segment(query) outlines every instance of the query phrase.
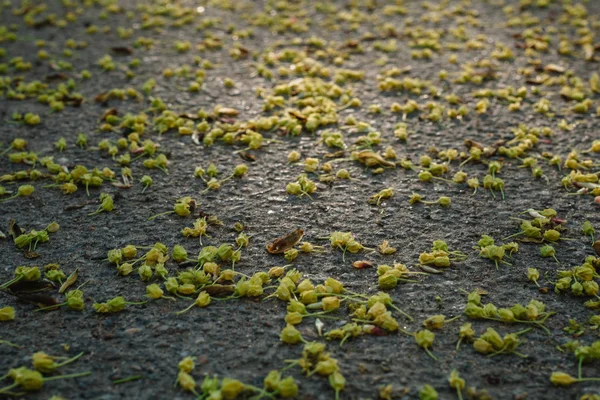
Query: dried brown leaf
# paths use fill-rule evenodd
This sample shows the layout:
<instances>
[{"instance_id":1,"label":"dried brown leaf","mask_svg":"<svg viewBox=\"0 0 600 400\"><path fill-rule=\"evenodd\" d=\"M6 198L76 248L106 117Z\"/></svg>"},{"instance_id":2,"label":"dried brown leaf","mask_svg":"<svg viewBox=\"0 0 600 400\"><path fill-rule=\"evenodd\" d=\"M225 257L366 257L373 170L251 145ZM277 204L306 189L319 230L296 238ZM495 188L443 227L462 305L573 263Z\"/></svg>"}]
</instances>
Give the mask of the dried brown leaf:
<instances>
[{"instance_id":1,"label":"dried brown leaf","mask_svg":"<svg viewBox=\"0 0 600 400\"><path fill-rule=\"evenodd\" d=\"M14 295L21 300L41 306L50 306L54 305L59 304L57 300L49 295L42 294L36 293L30 293L19 292Z\"/></svg>"},{"instance_id":2,"label":"dried brown leaf","mask_svg":"<svg viewBox=\"0 0 600 400\"><path fill-rule=\"evenodd\" d=\"M109 109L105 111L100 119L100 121L102 121L106 120L107 117L113 115L118 115L118 110L115 108L109 108Z\"/></svg>"},{"instance_id":3,"label":"dried brown leaf","mask_svg":"<svg viewBox=\"0 0 600 400\"><path fill-rule=\"evenodd\" d=\"M24 257L28 259L34 259L39 257L40 255L40 254L34 251L30 250L24 252Z\"/></svg>"},{"instance_id":4,"label":"dried brown leaf","mask_svg":"<svg viewBox=\"0 0 600 400\"><path fill-rule=\"evenodd\" d=\"M132 185L130 184L123 183L116 181L117 182L113 182L112 185L118 188L123 189L128 189L132 187Z\"/></svg>"},{"instance_id":5,"label":"dried brown leaf","mask_svg":"<svg viewBox=\"0 0 600 400\"><path fill-rule=\"evenodd\" d=\"M237 116L239 113L239 111L235 109L227 107L221 107L219 108L218 108L217 112L219 116Z\"/></svg>"},{"instance_id":6,"label":"dried brown leaf","mask_svg":"<svg viewBox=\"0 0 600 400\"><path fill-rule=\"evenodd\" d=\"M125 46L118 46L114 47L111 47L111 49L115 54L122 55L129 55L133 54L133 49L130 48Z\"/></svg>"},{"instance_id":7,"label":"dried brown leaf","mask_svg":"<svg viewBox=\"0 0 600 400\"><path fill-rule=\"evenodd\" d=\"M256 157L250 153L248 152L241 152L237 154L245 161L250 162L254 162L256 161Z\"/></svg>"},{"instance_id":8,"label":"dried brown leaf","mask_svg":"<svg viewBox=\"0 0 600 400\"><path fill-rule=\"evenodd\" d=\"M440 274L443 272L432 267L430 267L426 265L419 265L420 268L425 272L435 274Z\"/></svg>"},{"instance_id":9,"label":"dried brown leaf","mask_svg":"<svg viewBox=\"0 0 600 400\"><path fill-rule=\"evenodd\" d=\"M229 295L235 292L235 285L227 285L213 284L215 285L211 285L203 287L202 290L207 292L210 296L212 296L216 297Z\"/></svg>"},{"instance_id":10,"label":"dried brown leaf","mask_svg":"<svg viewBox=\"0 0 600 400\"><path fill-rule=\"evenodd\" d=\"M562 74L567 70L565 68L556 64L549 64L544 67L545 71L550 72Z\"/></svg>"},{"instance_id":11,"label":"dried brown leaf","mask_svg":"<svg viewBox=\"0 0 600 400\"><path fill-rule=\"evenodd\" d=\"M353 267L357 269L362 269L371 268L373 267L373 263L371 261L363 260L359 260L352 263Z\"/></svg>"},{"instance_id":12,"label":"dried brown leaf","mask_svg":"<svg viewBox=\"0 0 600 400\"><path fill-rule=\"evenodd\" d=\"M19 227L15 219L10 219L9 223L9 227L8 232L9 230L9 236L11 236L13 240L13 241L25 231Z\"/></svg>"},{"instance_id":13,"label":"dried brown leaf","mask_svg":"<svg viewBox=\"0 0 600 400\"><path fill-rule=\"evenodd\" d=\"M75 283L78 277L78 272L79 268L76 268L75 270L60 287L58 293L62 294L63 293L72 285Z\"/></svg>"},{"instance_id":14,"label":"dried brown leaf","mask_svg":"<svg viewBox=\"0 0 600 400\"><path fill-rule=\"evenodd\" d=\"M281 254L295 246L302 238L304 235L304 231L301 229L297 229L286 236L275 239L272 243L269 243L266 247L268 252L272 254Z\"/></svg>"}]
</instances>

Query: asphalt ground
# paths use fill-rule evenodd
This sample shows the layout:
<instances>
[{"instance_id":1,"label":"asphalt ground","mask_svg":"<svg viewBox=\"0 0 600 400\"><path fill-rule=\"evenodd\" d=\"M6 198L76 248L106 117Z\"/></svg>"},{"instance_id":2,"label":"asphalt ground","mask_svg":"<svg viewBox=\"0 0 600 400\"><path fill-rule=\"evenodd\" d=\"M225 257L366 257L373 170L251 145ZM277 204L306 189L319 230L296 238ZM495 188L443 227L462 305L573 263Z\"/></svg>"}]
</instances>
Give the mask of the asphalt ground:
<instances>
[{"instance_id":1,"label":"asphalt ground","mask_svg":"<svg viewBox=\"0 0 600 400\"><path fill-rule=\"evenodd\" d=\"M587 221L600 230L596 188L600 162L598 143L598 58L599 2L520 1L372 2L67 2L13 3L5 2L0 15L0 143L0 185L8 192L0 197L0 284L20 276L17 267L39 267L42 279L3 287L0 308L13 307L16 317L0 324L0 375L20 366L31 367L34 352L79 359L43 376L92 372L79 378L48 380L39 391L25 383L9 390L33 399L187 399L195 396L178 376L178 362L194 356L196 392L212 399L257 397L267 375L275 369L296 382L298 399L332 399L338 387L340 399L436 398L418 394L429 384L444 399L462 398L527 399L598 399L600 381L573 381L552 373L563 372L576 378L581 357L583 378L600 378L597 311L593 307L598 255L581 226ZM290 320L288 302L273 294L293 279L290 297L304 301L312 314L334 304L328 313L306 317L295 327L306 341L326 344L326 349L304 369L288 361L302 359L304 345L285 343L280 334ZM464 313L473 292L500 309L539 300L518 322L506 323L488 305L485 319L473 319ZM534 220L528 209L557 211L544 221L540 232L560 231L560 241L519 236L521 219ZM502 336L518 332L518 347L501 346L482 355L472 344L491 327ZM360 306L382 290L394 301L385 320L361 314ZM266 245L299 229L304 230L298 253L270 254ZM451 266L420 265L435 239L447 242ZM482 257L478 242L486 234L499 246L515 241L518 253L509 244L501 261ZM66 302L66 291L81 289L84 308L36 309ZM54 221L60 229L19 248L13 237L46 229ZM184 237L182 230L202 218L207 224L202 237ZM197 254L223 245L232 247L207 265ZM436 337L427 350L418 345L414 334L428 328ZM355 335L341 342L331 331L355 322ZM111 263L106 252L136 245L136 257L122 255ZM204 291L212 297L209 305L180 313ZM147 285L156 284L173 300L147 298ZM130 302L123 310L97 305L119 296ZM200 387L206 376L221 379L221 392ZM102 207L101 193L110 194L115 209L90 215ZM352 232L339 247L328 239L333 232ZM160 242L159 261L138 260ZM57 289L77 269L77 279L62 295ZM180 286L192 282L192 292L167 288L174 277ZM473 330L456 349L460 330L468 322ZM458 318L436 329L433 315ZM541 257L540 248L553 245L556 257ZM178 202L188 215L165 214ZM263 397L286 396L275 384ZM232 387L224 377L244 383L239 395ZM53 263L66 275L52 284L53 276ZM378 247L385 241L397 250L388 254ZM180 247L186 248L188 261L177 262ZM432 204L409 201L416 192ZM244 280L263 290L248 294ZM9 376L0 382L0 391L14 382ZM310 182L291 186L303 173ZM337 290L328 278L341 282L345 289ZM464 381L449 379L454 369Z\"/></svg>"}]
</instances>

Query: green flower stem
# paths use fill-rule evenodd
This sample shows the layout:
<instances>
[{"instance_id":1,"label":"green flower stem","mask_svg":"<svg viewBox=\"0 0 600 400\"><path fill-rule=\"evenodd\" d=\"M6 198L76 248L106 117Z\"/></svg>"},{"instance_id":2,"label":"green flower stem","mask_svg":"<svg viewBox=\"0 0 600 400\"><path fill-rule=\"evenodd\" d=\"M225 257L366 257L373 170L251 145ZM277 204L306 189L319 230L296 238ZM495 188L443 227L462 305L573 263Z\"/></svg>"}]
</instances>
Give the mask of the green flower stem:
<instances>
[{"instance_id":1,"label":"green flower stem","mask_svg":"<svg viewBox=\"0 0 600 400\"><path fill-rule=\"evenodd\" d=\"M170 210L172 211L168 211L161 213L157 214L147 219L149 220L153 220L158 217L161 216L171 214L175 212L176 211Z\"/></svg>"},{"instance_id":2,"label":"green flower stem","mask_svg":"<svg viewBox=\"0 0 600 400\"><path fill-rule=\"evenodd\" d=\"M16 348L20 348L21 346L15 344L9 341L1 340L0 341L0 345L4 344L5 345ZM4 379L4 378L9 375L5 375L4 377L0 377L0 380Z\"/></svg>"},{"instance_id":3,"label":"green flower stem","mask_svg":"<svg viewBox=\"0 0 600 400\"><path fill-rule=\"evenodd\" d=\"M349 290L345 290L345 294L346 293L350 294L356 297L361 297L367 299L370 297L364 294L354 292Z\"/></svg>"},{"instance_id":4,"label":"green flower stem","mask_svg":"<svg viewBox=\"0 0 600 400\"><path fill-rule=\"evenodd\" d=\"M0 394L15 395L21 395L25 393L18 393L10 392L9 390L18 386L17 382L3 388L0 388Z\"/></svg>"},{"instance_id":5,"label":"green flower stem","mask_svg":"<svg viewBox=\"0 0 600 400\"><path fill-rule=\"evenodd\" d=\"M174 313L177 315L183 314L184 313L188 311L193 307L195 306L195 302L196 301L192 302L192 304L183 310L176 312Z\"/></svg>"},{"instance_id":6,"label":"green flower stem","mask_svg":"<svg viewBox=\"0 0 600 400\"><path fill-rule=\"evenodd\" d=\"M73 362L80 358L80 357L84 355L84 352L82 352L73 357L55 365L58 368Z\"/></svg>"},{"instance_id":7,"label":"green flower stem","mask_svg":"<svg viewBox=\"0 0 600 400\"><path fill-rule=\"evenodd\" d=\"M52 380L63 379L67 379L81 377L91 375L92 373L91 371L87 371L87 372L64 375L63 375L48 377L43 378L44 382Z\"/></svg>"},{"instance_id":8,"label":"green flower stem","mask_svg":"<svg viewBox=\"0 0 600 400\"><path fill-rule=\"evenodd\" d=\"M23 274L19 274L19 275L5 283L1 285L0 284L0 289L5 289L18 282L22 279L24 278L24 276Z\"/></svg>"},{"instance_id":9,"label":"green flower stem","mask_svg":"<svg viewBox=\"0 0 600 400\"><path fill-rule=\"evenodd\" d=\"M65 303L56 304L40 308L39 308L33 311L35 312L49 310L54 310L59 308L60 307L68 304L67 302L63 302Z\"/></svg>"},{"instance_id":10,"label":"green flower stem","mask_svg":"<svg viewBox=\"0 0 600 400\"><path fill-rule=\"evenodd\" d=\"M492 357L496 355L498 355L504 353L504 352L508 346L508 344L505 344L501 349L495 352L488 355L488 357Z\"/></svg>"},{"instance_id":11,"label":"green flower stem","mask_svg":"<svg viewBox=\"0 0 600 400\"><path fill-rule=\"evenodd\" d=\"M518 232L514 234L508 236L502 239L502 241L505 241L511 238L524 234L524 231L520 231L522 232Z\"/></svg>"},{"instance_id":12,"label":"green flower stem","mask_svg":"<svg viewBox=\"0 0 600 400\"><path fill-rule=\"evenodd\" d=\"M148 303L148 301L144 301L142 302L126 302L126 304L131 305L142 305Z\"/></svg>"},{"instance_id":13,"label":"green flower stem","mask_svg":"<svg viewBox=\"0 0 600 400\"><path fill-rule=\"evenodd\" d=\"M262 398L264 396L263 395L273 399L275 399L275 396L267 392L265 389L256 387L252 385L246 384L244 384L244 387L253 391L258 392L258 399Z\"/></svg>"},{"instance_id":14,"label":"green flower stem","mask_svg":"<svg viewBox=\"0 0 600 400\"><path fill-rule=\"evenodd\" d=\"M600 378L581 378L577 379L578 382L593 381L600 381Z\"/></svg>"},{"instance_id":15,"label":"green flower stem","mask_svg":"<svg viewBox=\"0 0 600 400\"><path fill-rule=\"evenodd\" d=\"M18 192L17 194L14 195L7 198L3 199L0 200L0 203L13 199L19 196Z\"/></svg>"},{"instance_id":16,"label":"green flower stem","mask_svg":"<svg viewBox=\"0 0 600 400\"><path fill-rule=\"evenodd\" d=\"M428 347L424 347L424 349L426 352L433 360L438 361L438 360L430 351ZM460 395L459 398L461 398Z\"/></svg>"},{"instance_id":17,"label":"green flower stem","mask_svg":"<svg viewBox=\"0 0 600 400\"><path fill-rule=\"evenodd\" d=\"M434 179L442 181L453 184L455 184L455 182L454 181L439 177L433 176L432 179Z\"/></svg>"},{"instance_id":18,"label":"green flower stem","mask_svg":"<svg viewBox=\"0 0 600 400\"><path fill-rule=\"evenodd\" d=\"M346 334L343 338L340 343L340 348L342 347L346 340L352 336L351 334Z\"/></svg>"},{"instance_id":19,"label":"green flower stem","mask_svg":"<svg viewBox=\"0 0 600 400\"><path fill-rule=\"evenodd\" d=\"M98 214L104 211L104 210L101 205L95 212L88 214L88 216L93 216Z\"/></svg>"},{"instance_id":20,"label":"green flower stem","mask_svg":"<svg viewBox=\"0 0 600 400\"><path fill-rule=\"evenodd\" d=\"M212 297L211 296L211 300L224 301L233 299L237 299L241 297L235 294L227 297L222 298Z\"/></svg>"},{"instance_id":21,"label":"green flower stem","mask_svg":"<svg viewBox=\"0 0 600 400\"><path fill-rule=\"evenodd\" d=\"M556 313L552 312L544 316L541 320L529 321L520 320L516 319L512 321L506 321L500 318L488 317L484 317L484 319L492 320L502 322L512 322L530 324L536 325L538 327L542 329L551 337L551 333L548 328L544 326L544 322L545 322L547 318Z\"/></svg>"},{"instance_id":22,"label":"green flower stem","mask_svg":"<svg viewBox=\"0 0 600 400\"><path fill-rule=\"evenodd\" d=\"M285 363L289 363L290 364L280 370L281 374L282 373L287 370L299 364L299 360L284 360Z\"/></svg>"},{"instance_id":23,"label":"green flower stem","mask_svg":"<svg viewBox=\"0 0 600 400\"><path fill-rule=\"evenodd\" d=\"M129 377L120 379L113 381L113 384L119 384L137 380L142 378L144 376L140 375L135 375Z\"/></svg>"},{"instance_id":24,"label":"green flower stem","mask_svg":"<svg viewBox=\"0 0 600 400\"><path fill-rule=\"evenodd\" d=\"M389 306L403 315L412 322L414 321L414 318L399 308L393 304L389 304ZM457 318L456 316L455 318Z\"/></svg>"}]
</instances>

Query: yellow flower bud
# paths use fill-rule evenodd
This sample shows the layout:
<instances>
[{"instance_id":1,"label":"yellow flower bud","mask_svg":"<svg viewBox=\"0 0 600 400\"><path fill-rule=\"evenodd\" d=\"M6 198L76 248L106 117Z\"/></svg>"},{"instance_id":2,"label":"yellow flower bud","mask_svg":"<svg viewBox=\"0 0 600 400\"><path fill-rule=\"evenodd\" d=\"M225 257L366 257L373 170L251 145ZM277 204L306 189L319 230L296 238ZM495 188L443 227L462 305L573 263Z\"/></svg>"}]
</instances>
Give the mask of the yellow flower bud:
<instances>
[{"instance_id":1,"label":"yellow flower bud","mask_svg":"<svg viewBox=\"0 0 600 400\"><path fill-rule=\"evenodd\" d=\"M486 304L485 304L483 308L483 313L485 317L493 317L497 316L498 313L497 308L494 304L490 303Z\"/></svg>"},{"instance_id":2,"label":"yellow flower bud","mask_svg":"<svg viewBox=\"0 0 600 400\"><path fill-rule=\"evenodd\" d=\"M15 382L24 390L29 391L33 391L38 390L42 388L44 379L41 373L37 371L26 369L28 368L23 368L19 374L15 378Z\"/></svg>"},{"instance_id":3,"label":"yellow flower bud","mask_svg":"<svg viewBox=\"0 0 600 400\"><path fill-rule=\"evenodd\" d=\"M481 334L481 339L485 340L493 346L495 350L499 350L503 348L505 343L501 336L492 328L487 328L486 332L482 335Z\"/></svg>"},{"instance_id":4,"label":"yellow flower bud","mask_svg":"<svg viewBox=\"0 0 600 400\"><path fill-rule=\"evenodd\" d=\"M190 208L189 204L183 203L178 203L180 202L174 204L174 212L178 215L184 217L190 215Z\"/></svg>"},{"instance_id":5,"label":"yellow flower bud","mask_svg":"<svg viewBox=\"0 0 600 400\"><path fill-rule=\"evenodd\" d=\"M538 270L534 268L528 268L527 272L527 276L529 280L533 282L537 282L539 280L540 274Z\"/></svg>"},{"instance_id":6,"label":"yellow flower bud","mask_svg":"<svg viewBox=\"0 0 600 400\"><path fill-rule=\"evenodd\" d=\"M290 300L287 307L287 311L290 312L297 312L301 314L306 314L306 306L302 303L296 300L291 299L293 300Z\"/></svg>"},{"instance_id":7,"label":"yellow flower bud","mask_svg":"<svg viewBox=\"0 0 600 400\"><path fill-rule=\"evenodd\" d=\"M46 229L48 232L53 233L57 232L60 228L60 225L56 222L52 222L51 225L50 223Z\"/></svg>"},{"instance_id":8,"label":"yellow flower bud","mask_svg":"<svg viewBox=\"0 0 600 400\"><path fill-rule=\"evenodd\" d=\"M43 373L52 373L57 368L57 364L55 363L53 358L47 354L43 352L37 352L32 355L32 361L34 369Z\"/></svg>"},{"instance_id":9,"label":"yellow flower bud","mask_svg":"<svg viewBox=\"0 0 600 400\"><path fill-rule=\"evenodd\" d=\"M22 185L18 187L18 196L20 196L25 197L30 195L34 192L35 188L31 185Z\"/></svg>"},{"instance_id":10,"label":"yellow flower bud","mask_svg":"<svg viewBox=\"0 0 600 400\"><path fill-rule=\"evenodd\" d=\"M230 269L227 269L220 272L219 279L221 281L233 281L235 275L235 271L234 271Z\"/></svg>"},{"instance_id":11,"label":"yellow flower bud","mask_svg":"<svg viewBox=\"0 0 600 400\"><path fill-rule=\"evenodd\" d=\"M342 374L338 371L334 371L333 373L329 375L329 382L331 387L335 390L336 394L336 398L338 398L338 392L342 390L345 386L346 381Z\"/></svg>"},{"instance_id":12,"label":"yellow flower bud","mask_svg":"<svg viewBox=\"0 0 600 400\"><path fill-rule=\"evenodd\" d=\"M280 380L277 386L277 390L279 391L279 395L283 398L292 398L297 396L298 392L298 386L295 381L293 377L287 377L281 380Z\"/></svg>"},{"instance_id":13,"label":"yellow flower bud","mask_svg":"<svg viewBox=\"0 0 600 400\"><path fill-rule=\"evenodd\" d=\"M153 275L153 272L151 266L147 264L142 264L138 269L138 274L140 277L142 281L147 281L151 279Z\"/></svg>"},{"instance_id":14,"label":"yellow flower bud","mask_svg":"<svg viewBox=\"0 0 600 400\"><path fill-rule=\"evenodd\" d=\"M268 390L273 391L277 390L281 380L281 375L279 371L277 370L273 370L268 373L264 380L264 387Z\"/></svg>"},{"instance_id":15,"label":"yellow flower bud","mask_svg":"<svg viewBox=\"0 0 600 400\"><path fill-rule=\"evenodd\" d=\"M182 389L192 392L195 391L196 385L196 383L193 377L186 372L181 370L180 370L178 374L177 382Z\"/></svg>"},{"instance_id":16,"label":"yellow flower bud","mask_svg":"<svg viewBox=\"0 0 600 400\"><path fill-rule=\"evenodd\" d=\"M299 254L299 251L296 249L292 248L284 252L284 258L289 262L291 262L296 259Z\"/></svg>"},{"instance_id":17,"label":"yellow flower bud","mask_svg":"<svg viewBox=\"0 0 600 400\"><path fill-rule=\"evenodd\" d=\"M247 173L248 169L247 165L243 164L240 164L235 167L233 175L237 177L239 177L243 176Z\"/></svg>"},{"instance_id":18,"label":"yellow flower bud","mask_svg":"<svg viewBox=\"0 0 600 400\"><path fill-rule=\"evenodd\" d=\"M175 262L179 263L183 262L187 260L187 252L183 246L179 245L174 245L172 253L172 257Z\"/></svg>"},{"instance_id":19,"label":"yellow flower bud","mask_svg":"<svg viewBox=\"0 0 600 400\"><path fill-rule=\"evenodd\" d=\"M465 387L465 380L461 378L460 377L458 372L455 368L451 373L451 374L448 380L450 387L451 387L459 391L462 391Z\"/></svg>"},{"instance_id":20,"label":"yellow flower bud","mask_svg":"<svg viewBox=\"0 0 600 400\"><path fill-rule=\"evenodd\" d=\"M305 279L297 285L297 291L300 293L304 293L302 292L313 290L314 288L314 286L309 279Z\"/></svg>"},{"instance_id":21,"label":"yellow flower bud","mask_svg":"<svg viewBox=\"0 0 600 400\"><path fill-rule=\"evenodd\" d=\"M195 366L194 359L194 358L189 356L184 358L180 361L178 365L178 369L187 373L191 372Z\"/></svg>"},{"instance_id":22,"label":"yellow flower bud","mask_svg":"<svg viewBox=\"0 0 600 400\"><path fill-rule=\"evenodd\" d=\"M473 344L474 349L478 352L484 354L488 354L494 352L494 348L491 343L490 343L483 339L479 338L478 337Z\"/></svg>"},{"instance_id":23,"label":"yellow flower bud","mask_svg":"<svg viewBox=\"0 0 600 400\"><path fill-rule=\"evenodd\" d=\"M291 295L290 291L286 285L280 284L275 292L277 296L280 300L288 301L291 297Z\"/></svg>"},{"instance_id":24,"label":"yellow flower bud","mask_svg":"<svg viewBox=\"0 0 600 400\"><path fill-rule=\"evenodd\" d=\"M550 241L554 242L559 240L561 235L560 234L557 230L552 229L548 229L550 230L545 231L543 235L544 239Z\"/></svg>"},{"instance_id":25,"label":"yellow flower bud","mask_svg":"<svg viewBox=\"0 0 600 400\"><path fill-rule=\"evenodd\" d=\"M0 308L0 321L5 321L14 320L15 318L15 311L13 307L3 307L5 308Z\"/></svg>"},{"instance_id":26,"label":"yellow flower bud","mask_svg":"<svg viewBox=\"0 0 600 400\"><path fill-rule=\"evenodd\" d=\"M297 151L292 151L288 154L287 158L290 163L299 161L301 157L301 154Z\"/></svg>"},{"instance_id":27,"label":"yellow flower bud","mask_svg":"<svg viewBox=\"0 0 600 400\"><path fill-rule=\"evenodd\" d=\"M443 327L445 320L445 316L443 315L434 315L434 316L427 318L424 322L424 326L428 329L440 329Z\"/></svg>"},{"instance_id":28,"label":"yellow flower bud","mask_svg":"<svg viewBox=\"0 0 600 400\"><path fill-rule=\"evenodd\" d=\"M314 290L310 290L301 293L301 299L302 303L306 304L310 304L315 303L318 301L318 297L316 292Z\"/></svg>"},{"instance_id":29,"label":"yellow flower bud","mask_svg":"<svg viewBox=\"0 0 600 400\"><path fill-rule=\"evenodd\" d=\"M449 207L451 204L451 198L446 196L441 196L438 200L439 205L445 207Z\"/></svg>"},{"instance_id":30,"label":"yellow flower bud","mask_svg":"<svg viewBox=\"0 0 600 400\"><path fill-rule=\"evenodd\" d=\"M290 344L295 344L300 342L303 341L302 335L301 334L293 325L287 324L285 328L281 331L280 339L285 343Z\"/></svg>"},{"instance_id":31,"label":"yellow flower bud","mask_svg":"<svg viewBox=\"0 0 600 400\"><path fill-rule=\"evenodd\" d=\"M195 285L188 283L181 285L177 288L177 291L181 294L187 295L194 294L195 292Z\"/></svg>"},{"instance_id":32,"label":"yellow flower bud","mask_svg":"<svg viewBox=\"0 0 600 400\"><path fill-rule=\"evenodd\" d=\"M153 299L159 299L164 295L164 291L160 288L158 284L152 284L147 286L146 285L147 296Z\"/></svg>"},{"instance_id":33,"label":"yellow flower bud","mask_svg":"<svg viewBox=\"0 0 600 400\"><path fill-rule=\"evenodd\" d=\"M370 307L367 313L368 317L373 319L383 314L387 311L386 306L382 303L378 301Z\"/></svg>"},{"instance_id":34,"label":"yellow flower bud","mask_svg":"<svg viewBox=\"0 0 600 400\"><path fill-rule=\"evenodd\" d=\"M78 311L82 311L83 310L85 306L83 298L83 293L79 290L73 290L75 291L70 291L66 293L67 301L67 307L70 309Z\"/></svg>"},{"instance_id":35,"label":"yellow flower bud","mask_svg":"<svg viewBox=\"0 0 600 400\"><path fill-rule=\"evenodd\" d=\"M500 318L504 321L509 322L513 322L515 319L514 313L509 309L505 308L502 308L498 310L498 314Z\"/></svg>"},{"instance_id":36,"label":"yellow flower bud","mask_svg":"<svg viewBox=\"0 0 600 400\"><path fill-rule=\"evenodd\" d=\"M333 358L329 358L325 360L323 360L318 362L315 367L314 372L320 375L326 376L330 375L336 371L340 370L339 369L337 360Z\"/></svg>"},{"instance_id":37,"label":"yellow flower bud","mask_svg":"<svg viewBox=\"0 0 600 400\"><path fill-rule=\"evenodd\" d=\"M336 294L340 294L344 293L344 291L343 284L333 278L329 277L324 282L326 287L331 289L331 292Z\"/></svg>"},{"instance_id":38,"label":"yellow flower bud","mask_svg":"<svg viewBox=\"0 0 600 400\"><path fill-rule=\"evenodd\" d=\"M398 321L394 318L392 317L391 312L388 311L383 314L379 316L375 319L374 323L387 331L391 332L395 332L399 329L399 325Z\"/></svg>"},{"instance_id":39,"label":"yellow flower bud","mask_svg":"<svg viewBox=\"0 0 600 400\"><path fill-rule=\"evenodd\" d=\"M109 262L113 264L118 264L122 259L122 254L120 249L112 249L107 252L107 257Z\"/></svg>"},{"instance_id":40,"label":"yellow flower bud","mask_svg":"<svg viewBox=\"0 0 600 400\"><path fill-rule=\"evenodd\" d=\"M551 383L557 386L569 386L574 383L578 382L578 379L571 376L565 373L561 372L553 372L551 375L550 379Z\"/></svg>"},{"instance_id":41,"label":"yellow flower bud","mask_svg":"<svg viewBox=\"0 0 600 400\"><path fill-rule=\"evenodd\" d=\"M198 307L202 307L200 308L206 307L210 304L211 300L211 298L209 294L205 291L201 291L198 295L195 301L195 305Z\"/></svg>"},{"instance_id":42,"label":"yellow flower bud","mask_svg":"<svg viewBox=\"0 0 600 400\"><path fill-rule=\"evenodd\" d=\"M339 309L340 305L340 298L338 297L333 296L330 296L322 298L323 308L324 311L333 311Z\"/></svg>"},{"instance_id":43,"label":"yellow flower bud","mask_svg":"<svg viewBox=\"0 0 600 400\"><path fill-rule=\"evenodd\" d=\"M378 280L378 284L380 289L391 289L397 286L398 281L398 277L393 273L389 272L379 276Z\"/></svg>"},{"instance_id":44,"label":"yellow flower bud","mask_svg":"<svg viewBox=\"0 0 600 400\"><path fill-rule=\"evenodd\" d=\"M287 324L293 325L297 325L301 323L303 319L303 315L301 313L297 312L288 312L284 318L284 319Z\"/></svg>"},{"instance_id":45,"label":"yellow flower bud","mask_svg":"<svg viewBox=\"0 0 600 400\"><path fill-rule=\"evenodd\" d=\"M125 300L122 296L118 296L108 301L107 303L110 312L116 312L124 310L127 304Z\"/></svg>"},{"instance_id":46,"label":"yellow flower bud","mask_svg":"<svg viewBox=\"0 0 600 400\"><path fill-rule=\"evenodd\" d=\"M336 172L336 177L339 179L348 179L350 178L350 174L348 170L346 169L341 169Z\"/></svg>"},{"instance_id":47,"label":"yellow flower bud","mask_svg":"<svg viewBox=\"0 0 600 400\"><path fill-rule=\"evenodd\" d=\"M94 303L93 306L96 312L101 313L106 313L110 312L110 310L107 304L108 303Z\"/></svg>"},{"instance_id":48,"label":"yellow flower bud","mask_svg":"<svg viewBox=\"0 0 600 400\"><path fill-rule=\"evenodd\" d=\"M220 269L219 265L213 262L206 262L203 266L203 268L204 272L211 275L217 276L219 275Z\"/></svg>"},{"instance_id":49,"label":"yellow flower bud","mask_svg":"<svg viewBox=\"0 0 600 400\"><path fill-rule=\"evenodd\" d=\"M426 330L419 331L415 333L415 339L417 343L420 347L426 348L430 347L433 343L435 338L435 334L429 330L425 329Z\"/></svg>"},{"instance_id":50,"label":"yellow flower bud","mask_svg":"<svg viewBox=\"0 0 600 400\"><path fill-rule=\"evenodd\" d=\"M277 278L281 277L285 273L285 269L282 267L273 267L269 269L268 274L270 278Z\"/></svg>"}]
</instances>

